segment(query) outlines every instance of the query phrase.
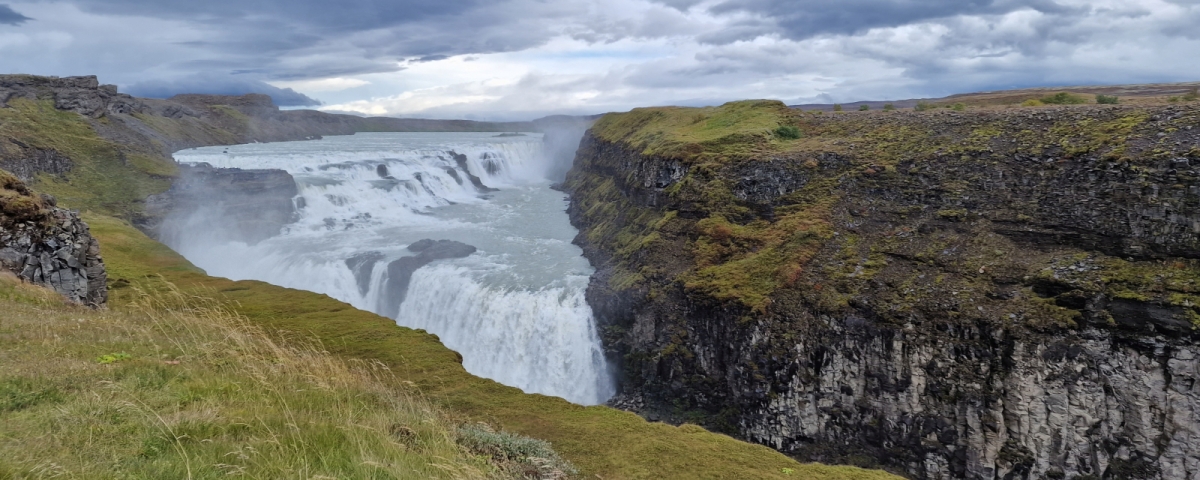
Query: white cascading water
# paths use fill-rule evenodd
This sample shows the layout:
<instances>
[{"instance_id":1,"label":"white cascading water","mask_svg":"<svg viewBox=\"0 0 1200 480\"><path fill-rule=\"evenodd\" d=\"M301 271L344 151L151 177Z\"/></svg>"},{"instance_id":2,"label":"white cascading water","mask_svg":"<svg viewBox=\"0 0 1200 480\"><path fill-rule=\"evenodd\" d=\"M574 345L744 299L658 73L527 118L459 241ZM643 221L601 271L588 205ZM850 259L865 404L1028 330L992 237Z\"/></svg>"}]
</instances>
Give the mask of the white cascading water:
<instances>
[{"instance_id":1,"label":"white cascading water","mask_svg":"<svg viewBox=\"0 0 1200 480\"><path fill-rule=\"evenodd\" d=\"M399 324L437 334L446 345L462 354L467 371L529 392L558 396L579 404L601 404L616 392L584 293L592 268L571 241L577 232L567 221L565 195L549 188L548 173L556 160L543 153L540 135L502 138L480 133L393 133L355 135L314 141L199 148L176 153L177 161L250 169L283 169L295 176L301 199L300 219L276 236L254 245L229 240L220 219L203 213L176 220L162 236L165 242L210 274L236 279L252 279L326 294L360 308L396 319ZM386 311L387 264L401 257L415 255L405 247L423 238L459 241L479 248L467 258L436 261L413 272L407 295L396 311ZM373 252L379 258L361 286L346 260ZM471 183L468 172L496 191L482 192ZM452 154L466 155L466 172Z\"/></svg>"}]
</instances>

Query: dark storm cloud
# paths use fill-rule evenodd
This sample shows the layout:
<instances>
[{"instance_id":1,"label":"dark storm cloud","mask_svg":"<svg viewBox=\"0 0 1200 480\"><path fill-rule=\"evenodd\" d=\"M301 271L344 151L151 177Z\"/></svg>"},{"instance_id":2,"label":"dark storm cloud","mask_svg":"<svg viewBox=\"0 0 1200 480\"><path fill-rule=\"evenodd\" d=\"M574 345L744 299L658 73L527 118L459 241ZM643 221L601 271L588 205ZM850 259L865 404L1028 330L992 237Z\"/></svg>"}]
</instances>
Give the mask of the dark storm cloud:
<instances>
[{"instance_id":1,"label":"dark storm cloud","mask_svg":"<svg viewBox=\"0 0 1200 480\"><path fill-rule=\"evenodd\" d=\"M580 14L575 2L546 2L542 0L345 0L336 2L321 0L217 0L195 1L129 0L92 0L71 2L81 10L93 15L140 17L179 22L207 34L176 44L204 52L187 62L206 62L222 72L252 71L262 80L291 80L400 71L408 59L432 60L461 55L517 51L541 45L558 34L556 25ZM188 66L182 63L170 67L185 72ZM53 0L30 0L49 5Z\"/></svg>"},{"instance_id":2,"label":"dark storm cloud","mask_svg":"<svg viewBox=\"0 0 1200 480\"><path fill-rule=\"evenodd\" d=\"M269 95L277 106L321 106L321 102L288 88L281 89L257 80L232 76L224 76L212 74L203 74L172 80L153 80L135 84L125 89L132 95L151 98L166 98L183 93L191 93L225 95L241 95L251 93L257 93Z\"/></svg>"},{"instance_id":3,"label":"dark storm cloud","mask_svg":"<svg viewBox=\"0 0 1200 480\"><path fill-rule=\"evenodd\" d=\"M315 0L216 0L194 1L130 0L90 0L79 5L85 11L102 14L137 15L211 23L241 22L264 18L279 19L291 24L302 25L327 33L355 31L383 28L426 20L432 17L457 15L481 5L492 3L482 0L414 0L394 1L360 0L325 1Z\"/></svg>"},{"instance_id":4,"label":"dark storm cloud","mask_svg":"<svg viewBox=\"0 0 1200 480\"><path fill-rule=\"evenodd\" d=\"M27 21L32 19L21 14L15 11L7 4L0 4L0 25L19 25Z\"/></svg>"},{"instance_id":5,"label":"dark storm cloud","mask_svg":"<svg viewBox=\"0 0 1200 480\"><path fill-rule=\"evenodd\" d=\"M397 64L407 58L440 58L467 53L491 53L524 49L544 43L553 33L550 29L553 17L571 14L570 8L537 0L406 0L402 1L346 0L336 2L316 0L208 0L201 2L146 0L90 0L75 3L83 11L95 14L140 16L186 22L220 33L219 37L192 41L186 44L234 55L254 52L262 69L275 73L272 56L295 53L337 44L337 52L316 52L337 55L350 53L362 60L359 69L351 69L349 73L371 73L398 69ZM280 79L298 77L294 71L279 74ZM315 71L312 78L324 73Z\"/></svg>"}]
</instances>

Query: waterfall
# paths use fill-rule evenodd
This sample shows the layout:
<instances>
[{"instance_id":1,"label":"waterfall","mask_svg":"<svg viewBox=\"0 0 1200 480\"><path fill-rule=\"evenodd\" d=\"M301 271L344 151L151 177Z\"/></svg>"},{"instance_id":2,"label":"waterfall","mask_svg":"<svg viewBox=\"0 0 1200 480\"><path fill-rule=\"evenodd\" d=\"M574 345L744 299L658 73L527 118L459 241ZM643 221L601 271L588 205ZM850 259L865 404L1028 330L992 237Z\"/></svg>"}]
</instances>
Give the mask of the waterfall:
<instances>
[{"instance_id":1,"label":"waterfall","mask_svg":"<svg viewBox=\"0 0 1200 480\"><path fill-rule=\"evenodd\" d=\"M219 168L284 169L294 176L298 189L299 219L275 236L254 245L229 240L219 215L198 211L176 221L161 235L168 244L210 274L236 279L252 279L323 293L363 309L393 318L401 325L436 333L448 347L462 353L467 371L530 392L558 396L580 404L602 404L615 390L584 293L592 269L571 240L576 233L565 215L566 196L550 189L547 176L556 160L543 153L540 137L495 138L488 134L423 133L419 134L361 134L316 141L201 148L176 153L179 162L206 163ZM388 264L416 253L406 247L425 238L461 242L479 249L465 258L438 260L414 270L402 304L388 309Z\"/></svg>"}]
</instances>

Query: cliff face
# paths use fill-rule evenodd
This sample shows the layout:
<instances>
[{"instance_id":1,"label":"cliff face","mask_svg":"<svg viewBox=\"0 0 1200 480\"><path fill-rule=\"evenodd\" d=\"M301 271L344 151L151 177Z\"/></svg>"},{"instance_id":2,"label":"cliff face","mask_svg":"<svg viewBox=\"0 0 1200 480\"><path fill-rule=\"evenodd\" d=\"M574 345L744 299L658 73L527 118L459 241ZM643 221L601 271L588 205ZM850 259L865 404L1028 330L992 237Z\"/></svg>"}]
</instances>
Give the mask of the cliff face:
<instances>
[{"instance_id":1,"label":"cliff face","mask_svg":"<svg viewBox=\"0 0 1200 480\"><path fill-rule=\"evenodd\" d=\"M77 213L56 207L53 197L37 195L16 178L0 169L0 270L10 271L25 281L45 286L61 294L72 302L96 307L104 304L107 299L107 286L106 273L97 242L90 234L87 225L81 221Z\"/></svg>"},{"instance_id":2,"label":"cliff face","mask_svg":"<svg viewBox=\"0 0 1200 480\"><path fill-rule=\"evenodd\" d=\"M56 109L70 111L92 118L97 118L110 114L123 114L144 113L150 109L141 101L129 95L119 93L115 85L100 85L96 76L58 78L26 75L0 75L0 105L6 105L11 101L17 99L35 100L49 98L53 100Z\"/></svg>"},{"instance_id":3,"label":"cliff face","mask_svg":"<svg viewBox=\"0 0 1200 480\"><path fill-rule=\"evenodd\" d=\"M809 115L761 101L708 109L648 109L604 118L585 137L565 186L572 193L571 217L581 231L577 240L598 270L588 291L607 346L623 367L623 393L614 404L670 421L699 421L805 459L886 466L919 478L1200 478L1200 392L1198 388L1200 247L1200 109L1192 107L1023 109L968 112ZM778 125L796 126L804 138L792 141L771 132Z\"/></svg>"},{"instance_id":4,"label":"cliff face","mask_svg":"<svg viewBox=\"0 0 1200 480\"><path fill-rule=\"evenodd\" d=\"M297 216L294 200L299 191L292 176L283 170L248 170L233 168L214 168L206 164L194 165L181 165L179 177L167 192L147 198L147 218L161 221L143 224L144 229L161 238L164 231L185 235L194 228L204 228L212 222L219 222L220 231L229 232L236 237L228 239L253 244L278 234L283 227L295 221Z\"/></svg>"}]
</instances>

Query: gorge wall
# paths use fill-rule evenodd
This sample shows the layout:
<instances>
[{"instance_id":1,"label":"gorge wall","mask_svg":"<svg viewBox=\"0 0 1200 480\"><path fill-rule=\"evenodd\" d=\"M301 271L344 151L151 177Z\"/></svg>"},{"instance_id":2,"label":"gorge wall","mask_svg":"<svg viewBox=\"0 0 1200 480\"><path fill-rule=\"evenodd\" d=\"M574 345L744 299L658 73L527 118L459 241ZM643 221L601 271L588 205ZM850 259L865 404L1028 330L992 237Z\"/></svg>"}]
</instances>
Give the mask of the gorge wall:
<instances>
[{"instance_id":1,"label":"gorge wall","mask_svg":"<svg viewBox=\"0 0 1200 480\"><path fill-rule=\"evenodd\" d=\"M194 228L218 229L233 235L232 240L253 244L278 234L283 227L298 219L296 197L299 193L294 178L284 170L264 169L215 168L207 164L180 165L178 177L167 192L149 197L146 201L147 220L142 227L160 240L164 231L187 232ZM174 228L163 228L167 222L179 222Z\"/></svg>"},{"instance_id":2,"label":"gorge wall","mask_svg":"<svg viewBox=\"0 0 1200 480\"><path fill-rule=\"evenodd\" d=\"M601 119L584 139L566 183L579 242L597 270L588 292L610 354L622 364L622 394L612 404L656 419L699 422L808 460L883 466L916 478L1200 479L1200 370L1200 260L1200 107L1098 107L986 110L966 112L803 114L773 102L741 102L710 109L642 109ZM796 127L801 137L777 132L780 125Z\"/></svg>"}]
</instances>

